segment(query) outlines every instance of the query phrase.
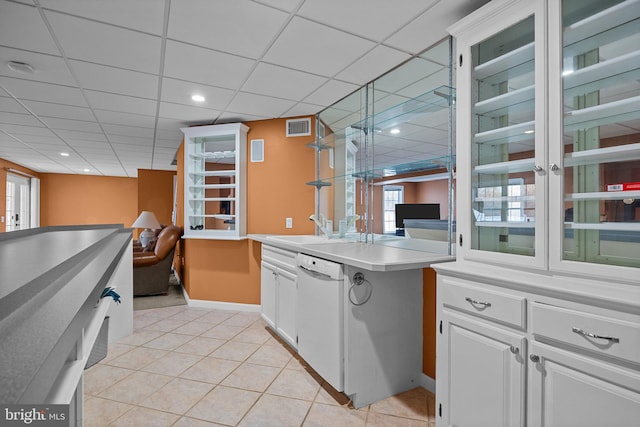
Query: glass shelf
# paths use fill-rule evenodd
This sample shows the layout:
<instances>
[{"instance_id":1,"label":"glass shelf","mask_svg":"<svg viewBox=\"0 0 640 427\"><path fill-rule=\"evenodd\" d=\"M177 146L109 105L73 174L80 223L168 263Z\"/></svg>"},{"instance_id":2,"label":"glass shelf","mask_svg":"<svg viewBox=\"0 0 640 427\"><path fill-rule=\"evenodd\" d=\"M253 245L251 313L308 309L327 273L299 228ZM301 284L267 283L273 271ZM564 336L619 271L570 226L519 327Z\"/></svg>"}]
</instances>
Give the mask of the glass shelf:
<instances>
[{"instance_id":1,"label":"glass shelf","mask_svg":"<svg viewBox=\"0 0 640 427\"><path fill-rule=\"evenodd\" d=\"M528 172L533 170L535 166L535 159L531 158L529 159L525 159L508 161L489 164L479 165L474 167L474 173L479 174L502 174L507 173Z\"/></svg>"},{"instance_id":2,"label":"glass shelf","mask_svg":"<svg viewBox=\"0 0 640 427\"><path fill-rule=\"evenodd\" d=\"M603 163L640 160L640 143L631 143L633 144L601 148L591 149L583 151L565 154L564 166L575 166L591 164L598 164Z\"/></svg>"}]
</instances>

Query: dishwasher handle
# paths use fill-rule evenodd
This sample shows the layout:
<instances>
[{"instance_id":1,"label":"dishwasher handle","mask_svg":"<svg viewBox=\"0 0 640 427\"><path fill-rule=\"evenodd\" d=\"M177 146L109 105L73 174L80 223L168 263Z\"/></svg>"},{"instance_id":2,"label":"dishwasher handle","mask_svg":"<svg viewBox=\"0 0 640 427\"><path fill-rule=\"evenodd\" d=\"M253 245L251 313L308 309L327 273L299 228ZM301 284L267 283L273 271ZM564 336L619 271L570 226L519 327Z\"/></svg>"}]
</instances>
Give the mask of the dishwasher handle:
<instances>
[{"instance_id":1,"label":"dishwasher handle","mask_svg":"<svg viewBox=\"0 0 640 427\"><path fill-rule=\"evenodd\" d=\"M331 278L331 276L327 275L311 269L302 265L298 264L298 268L299 268L304 271L310 273L311 275L318 276L325 278Z\"/></svg>"}]
</instances>

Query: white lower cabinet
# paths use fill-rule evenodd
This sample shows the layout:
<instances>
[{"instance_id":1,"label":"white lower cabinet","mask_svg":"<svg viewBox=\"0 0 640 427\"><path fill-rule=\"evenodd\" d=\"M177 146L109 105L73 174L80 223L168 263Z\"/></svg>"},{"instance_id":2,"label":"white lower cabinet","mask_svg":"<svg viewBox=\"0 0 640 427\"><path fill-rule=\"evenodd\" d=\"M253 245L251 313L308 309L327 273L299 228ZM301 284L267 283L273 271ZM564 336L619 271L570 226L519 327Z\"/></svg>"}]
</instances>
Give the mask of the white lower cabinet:
<instances>
[{"instance_id":1,"label":"white lower cabinet","mask_svg":"<svg viewBox=\"0 0 640 427\"><path fill-rule=\"evenodd\" d=\"M522 356L526 342L524 336L516 334L475 319L470 319L445 310L442 316L443 331L441 343L446 347L449 355L447 372L437 372L437 378L444 377L448 378L447 396L448 404L443 407L442 419L449 420L443 425L487 427L511 427L524 426L525 371L525 362ZM440 389L440 383L437 389L439 394L446 391Z\"/></svg>"},{"instance_id":2,"label":"white lower cabinet","mask_svg":"<svg viewBox=\"0 0 640 427\"><path fill-rule=\"evenodd\" d=\"M530 417L532 426L558 427L567 426L594 427L628 427L637 424L640 419L640 374L636 371L575 353L559 349L545 344L532 343L530 357L533 361L530 367L531 412Z\"/></svg>"},{"instance_id":3,"label":"white lower cabinet","mask_svg":"<svg viewBox=\"0 0 640 427\"><path fill-rule=\"evenodd\" d=\"M295 259L297 253L279 248L263 245L262 252L261 275L261 313L263 318L288 344L297 349L296 317L297 271Z\"/></svg>"},{"instance_id":4,"label":"white lower cabinet","mask_svg":"<svg viewBox=\"0 0 640 427\"><path fill-rule=\"evenodd\" d=\"M505 280L506 270L494 269L495 277L451 270L446 266L438 268L438 312L436 390L436 426L441 427L523 426L538 427L625 427L636 425L640 417L640 309L637 301L627 304L606 294L578 295L558 291L552 287L569 289L578 282L595 290L597 283L575 278L556 279L539 275L519 273L521 279ZM546 287L536 287L544 278ZM465 270L472 271L474 266L465 265Z\"/></svg>"}]
</instances>

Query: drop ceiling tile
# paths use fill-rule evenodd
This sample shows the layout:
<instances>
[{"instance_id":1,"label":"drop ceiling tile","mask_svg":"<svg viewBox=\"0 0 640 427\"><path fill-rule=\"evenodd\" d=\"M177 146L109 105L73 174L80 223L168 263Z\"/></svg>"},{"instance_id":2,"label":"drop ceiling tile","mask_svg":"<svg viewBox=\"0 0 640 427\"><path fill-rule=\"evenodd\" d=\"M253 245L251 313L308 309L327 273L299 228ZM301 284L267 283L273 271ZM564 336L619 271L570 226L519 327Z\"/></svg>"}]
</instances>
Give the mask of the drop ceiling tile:
<instances>
[{"instance_id":1,"label":"drop ceiling tile","mask_svg":"<svg viewBox=\"0 0 640 427\"><path fill-rule=\"evenodd\" d=\"M106 137L101 133L95 133L78 131L70 130L56 130L56 132L61 138L65 139L76 139L76 140L80 139L89 141L93 141L106 142Z\"/></svg>"},{"instance_id":2,"label":"drop ceiling tile","mask_svg":"<svg viewBox=\"0 0 640 427\"><path fill-rule=\"evenodd\" d=\"M356 59L375 47L375 43L352 35L299 17L294 17L268 51L264 57L264 61L325 76L332 77L352 63Z\"/></svg>"},{"instance_id":3,"label":"drop ceiling tile","mask_svg":"<svg viewBox=\"0 0 640 427\"><path fill-rule=\"evenodd\" d=\"M154 128L156 119L154 116L136 114L96 109L94 111L100 123L105 124L127 125L150 128Z\"/></svg>"},{"instance_id":4,"label":"drop ceiling tile","mask_svg":"<svg viewBox=\"0 0 640 427\"><path fill-rule=\"evenodd\" d=\"M360 87L357 85L333 79L328 82L316 91L305 98L304 101L308 103L326 106L329 106L338 101L347 94L351 93Z\"/></svg>"},{"instance_id":5,"label":"drop ceiling tile","mask_svg":"<svg viewBox=\"0 0 640 427\"><path fill-rule=\"evenodd\" d=\"M438 43L419 55L419 57L426 59L441 65L448 68L449 64L449 38L447 38L439 43Z\"/></svg>"},{"instance_id":6,"label":"drop ceiling tile","mask_svg":"<svg viewBox=\"0 0 640 427\"><path fill-rule=\"evenodd\" d=\"M109 25L74 17L60 13L46 11L46 16L52 27L55 35L61 44L67 58L74 59L155 74L159 73L161 38Z\"/></svg>"},{"instance_id":7,"label":"drop ceiling tile","mask_svg":"<svg viewBox=\"0 0 640 427\"><path fill-rule=\"evenodd\" d=\"M242 91L252 93L282 98L299 101L303 99L327 81L327 78L299 71L260 62L242 87Z\"/></svg>"},{"instance_id":8,"label":"drop ceiling tile","mask_svg":"<svg viewBox=\"0 0 640 427\"><path fill-rule=\"evenodd\" d=\"M271 117L281 117L283 113L291 108L296 103L292 101L268 97L265 96L239 92L232 101L227 110L230 111L236 111L258 116Z\"/></svg>"},{"instance_id":9,"label":"drop ceiling tile","mask_svg":"<svg viewBox=\"0 0 640 427\"><path fill-rule=\"evenodd\" d=\"M63 58L46 54L32 52L0 46L0 75L28 80L32 80L64 85L71 86L75 86L75 81L66 64ZM34 70L33 74L13 72L6 64L11 61L20 62L30 65Z\"/></svg>"},{"instance_id":10,"label":"drop ceiling tile","mask_svg":"<svg viewBox=\"0 0 640 427\"><path fill-rule=\"evenodd\" d=\"M185 126L185 122L177 119L163 118L158 118L157 128L163 130L167 130L174 131L181 139L182 135L180 129Z\"/></svg>"},{"instance_id":11,"label":"drop ceiling tile","mask_svg":"<svg viewBox=\"0 0 640 427\"><path fill-rule=\"evenodd\" d=\"M144 146L149 147L153 146L153 137L135 136L130 136L113 134L109 134L109 139L112 144L126 144Z\"/></svg>"},{"instance_id":12,"label":"drop ceiling tile","mask_svg":"<svg viewBox=\"0 0 640 427\"><path fill-rule=\"evenodd\" d=\"M167 39L164 67L164 76L183 80L196 82L212 86L234 88L239 88L249 74L254 65L253 60L230 54L174 41Z\"/></svg>"},{"instance_id":13,"label":"drop ceiling tile","mask_svg":"<svg viewBox=\"0 0 640 427\"><path fill-rule=\"evenodd\" d=\"M84 62L71 60L70 64L77 76L80 84L84 89L88 89L150 99L155 99L158 91L158 76L150 74L127 70Z\"/></svg>"},{"instance_id":14,"label":"drop ceiling tile","mask_svg":"<svg viewBox=\"0 0 640 427\"><path fill-rule=\"evenodd\" d=\"M54 133L44 128L41 128L49 134L41 135L17 134L11 134L16 138L20 140L21 142L29 144L34 143L53 144L57 144L61 142L61 139L53 134Z\"/></svg>"},{"instance_id":15,"label":"drop ceiling tile","mask_svg":"<svg viewBox=\"0 0 640 427\"><path fill-rule=\"evenodd\" d=\"M179 143L182 140L183 136L182 132L178 129L185 126L181 126L172 130L164 129L156 129L156 138L175 141L175 143Z\"/></svg>"},{"instance_id":16,"label":"drop ceiling tile","mask_svg":"<svg viewBox=\"0 0 640 427\"><path fill-rule=\"evenodd\" d=\"M10 97L6 96L0 96L0 111L5 112L11 113L28 114L28 111L18 102L14 99Z\"/></svg>"},{"instance_id":17,"label":"drop ceiling tile","mask_svg":"<svg viewBox=\"0 0 640 427\"><path fill-rule=\"evenodd\" d=\"M4 46L11 46L16 48L56 55L60 54L46 26L42 20L38 11L35 7L4 1L0 3L0 39Z\"/></svg>"},{"instance_id":18,"label":"drop ceiling tile","mask_svg":"<svg viewBox=\"0 0 640 427\"><path fill-rule=\"evenodd\" d=\"M34 117L30 114L20 113L0 112L0 130L3 124L14 124L30 126L43 127L44 125Z\"/></svg>"},{"instance_id":19,"label":"drop ceiling tile","mask_svg":"<svg viewBox=\"0 0 640 427\"><path fill-rule=\"evenodd\" d=\"M43 118L43 120L47 125L50 128L56 131L61 130L69 130L76 131L97 133L101 133L102 131L99 125L94 121L93 122L87 121L71 120L59 118Z\"/></svg>"},{"instance_id":20,"label":"drop ceiling tile","mask_svg":"<svg viewBox=\"0 0 640 427\"><path fill-rule=\"evenodd\" d=\"M42 127L28 126L8 124L5 124L1 126L3 131L12 135L18 138L33 136L37 136L55 138L55 134L50 130L46 128Z\"/></svg>"},{"instance_id":21,"label":"drop ceiling tile","mask_svg":"<svg viewBox=\"0 0 640 427\"><path fill-rule=\"evenodd\" d=\"M123 164L131 163L133 161L137 161L141 159L151 159L151 151L150 147L146 146L137 145L129 144L112 144L117 154L120 155L126 153L139 153L139 157L131 158L127 160L123 161Z\"/></svg>"},{"instance_id":22,"label":"drop ceiling tile","mask_svg":"<svg viewBox=\"0 0 640 427\"><path fill-rule=\"evenodd\" d=\"M412 84L398 91L397 93L402 95L403 94L409 96L416 96L416 94L424 94L433 91L442 86L449 86L449 73L447 68L442 68L432 74L428 75Z\"/></svg>"},{"instance_id":23,"label":"drop ceiling tile","mask_svg":"<svg viewBox=\"0 0 640 427\"><path fill-rule=\"evenodd\" d=\"M154 146L161 148L169 148L173 150L174 154L176 150L179 146L181 142L181 139L157 139L156 141L156 145Z\"/></svg>"},{"instance_id":24,"label":"drop ceiling tile","mask_svg":"<svg viewBox=\"0 0 640 427\"><path fill-rule=\"evenodd\" d=\"M153 100L95 91L89 90L84 90L86 95L92 108L127 113L147 115L155 116L157 102Z\"/></svg>"},{"instance_id":25,"label":"drop ceiling tile","mask_svg":"<svg viewBox=\"0 0 640 427\"><path fill-rule=\"evenodd\" d=\"M260 3L289 12L293 12L298 6L301 0L256 0L256 2Z\"/></svg>"},{"instance_id":26,"label":"drop ceiling tile","mask_svg":"<svg viewBox=\"0 0 640 427\"><path fill-rule=\"evenodd\" d=\"M423 11L439 0L404 0L400 3L386 0L306 0L299 10L298 15L311 19L354 34L380 42L412 20L415 15Z\"/></svg>"},{"instance_id":27,"label":"drop ceiling tile","mask_svg":"<svg viewBox=\"0 0 640 427\"><path fill-rule=\"evenodd\" d=\"M217 118L221 111L197 107L166 102L161 102L160 105L159 115L160 117L184 120L189 124L194 124L199 122L212 123Z\"/></svg>"},{"instance_id":28,"label":"drop ceiling tile","mask_svg":"<svg viewBox=\"0 0 640 427\"><path fill-rule=\"evenodd\" d=\"M20 100L30 100L48 102L86 107L86 103L82 97L82 93L78 88L19 79L0 76L0 83L4 88L8 92Z\"/></svg>"},{"instance_id":29,"label":"drop ceiling tile","mask_svg":"<svg viewBox=\"0 0 640 427\"><path fill-rule=\"evenodd\" d=\"M152 129L140 127L117 125L107 124L103 124L103 129L109 136L111 141L111 136L137 137L140 138L153 138L154 130Z\"/></svg>"},{"instance_id":30,"label":"drop ceiling tile","mask_svg":"<svg viewBox=\"0 0 640 427\"><path fill-rule=\"evenodd\" d=\"M217 87L215 87L168 78L163 78L162 83L162 92L161 101L168 102L177 104L181 104L197 108L202 108L218 110L224 109L234 95L234 91ZM193 94L200 94L206 98L205 102L197 103L190 98Z\"/></svg>"},{"instance_id":31,"label":"drop ceiling tile","mask_svg":"<svg viewBox=\"0 0 640 427\"><path fill-rule=\"evenodd\" d=\"M216 123L228 123L243 122L263 120L267 119L272 117L266 116L254 115L242 113L242 114L230 112L225 112L220 115L216 121Z\"/></svg>"},{"instance_id":32,"label":"drop ceiling tile","mask_svg":"<svg viewBox=\"0 0 640 427\"><path fill-rule=\"evenodd\" d=\"M26 100L22 103L34 114L44 119L48 117L53 117L77 120L94 121L95 117L89 108L51 103Z\"/></svg>"},{"instance_id":33,"label":"drop ceiling tile","mask_svg":"<svg viewBox=\"0 0 640 427\"><path fill-rule=\"evenodd\" d=\"M300 103L296 103L293 107L283 113L282 117L290 117L303 116L314 115L324 108L314 104Z\"/></svg>"},{"instance_id":34,"label":"drop ceiling tile","mask_svg":"<svg viewBox=\"0 0 640 427\"><path fill-rule=\"evenodd\" d=\"M171 15L169 20L168 37L172 39L190 43L251 58L259 58L279 31L288 18L288 14L284 12L250 1L244 0L213 2L209 0L172 0L171 5ZM242 25L238 24L241 17Z\"/></svg>"},{"instance_id":35,"label":"drop ceiling tile","mask_svg":"<svg viewBox=\"0 0 640 427\"><path fill-rule=\"evenodd\" d=\"M361 86L373 80L393 68L398 64L410 59L410 55L395 49L380 45L359 59L337 75L336 78L342 80L357 84Z\"/></svg>"},{"instance_id":36,"label":"drop ceiling tile","mask_svg":"<svg viewBox=\"0 0 640 427\"><path fill-rule=\"evenodd\" d=\"M446 28L451 25L489 1L490 0L441 0L424 12L414 20L401 28L399 31L385 40L385 44L408 52L413 54L417 54L444 38L448 36Z\"/></svg>"},{"instance_id":37,"label":"drop ceiling tile","mask_svg":"<svg viewBox=\"0 0 640 427\"><path fill-rule=\"evenodd\" d=\"M39 3L43 8L55 10L99 21L155 34L162 35L165 2L154 0L134 0L85 1L69 0L40 0Z\"/></svg>"}]
</instances>

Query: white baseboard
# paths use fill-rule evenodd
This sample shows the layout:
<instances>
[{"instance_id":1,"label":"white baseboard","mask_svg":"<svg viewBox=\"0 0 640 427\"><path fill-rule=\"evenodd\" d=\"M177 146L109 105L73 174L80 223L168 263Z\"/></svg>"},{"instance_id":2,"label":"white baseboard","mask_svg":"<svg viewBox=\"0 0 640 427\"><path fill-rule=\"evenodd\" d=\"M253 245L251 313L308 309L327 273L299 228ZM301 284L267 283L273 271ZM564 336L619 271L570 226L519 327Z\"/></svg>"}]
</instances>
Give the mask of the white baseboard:
<instances>
[{"instance_id":1,"label":"white baseboard","mask_svg":"<svg viewBox=\"0 0 640 427\"><path fill-rule=\"evenodd\" d=\"M232 303L226 302L203 300L191 299L187 293L184 287L182 287L183 295L188 306L192 307L234 311L257 312L261 312L261 305L255 304Z\"/></svg>"},{"instance_id":2,"label":"white baseboard","mask_svg":"<svg viewBox=\"0 0 640 427\"><path fill-rule=\"evenodd\" d=\"M420 378L420 384L422 387L435 394L436 390L435 383L436 385L435 379L433 379L423 373Z\"/></svg>"}]
</instances>

